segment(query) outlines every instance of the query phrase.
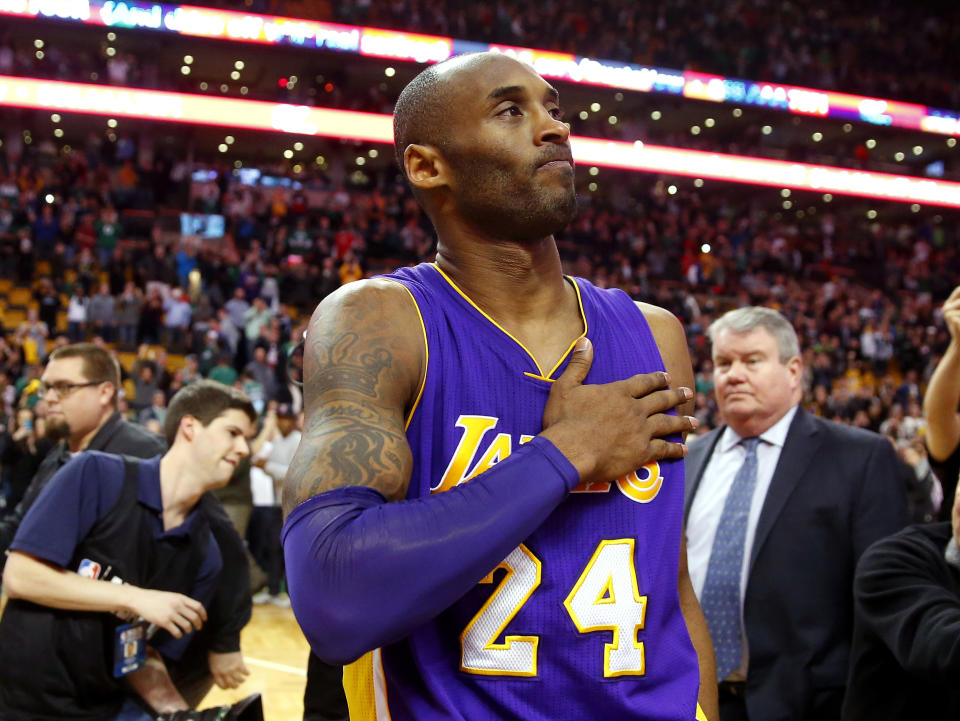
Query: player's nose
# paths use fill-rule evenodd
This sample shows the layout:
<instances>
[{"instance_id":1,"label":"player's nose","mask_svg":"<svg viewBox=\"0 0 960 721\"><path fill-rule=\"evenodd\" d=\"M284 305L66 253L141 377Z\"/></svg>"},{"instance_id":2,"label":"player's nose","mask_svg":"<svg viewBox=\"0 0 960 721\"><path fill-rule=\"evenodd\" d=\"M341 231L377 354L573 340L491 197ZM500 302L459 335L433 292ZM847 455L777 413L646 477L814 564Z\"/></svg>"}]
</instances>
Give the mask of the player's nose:
<instances>
[{"instance_id":1,"label":"player's nose","mask_svg":"<svg viewBox=\"0 0 960 721\"><path fill-rule=\"evenodd\" d=\"M555 117L548 111L544 108L542 112L543 117L536 138L537 144L555 143L564 144L568 142L570 134L570 129L568 125L558 118Z\"/></svg>"}]
</instances>

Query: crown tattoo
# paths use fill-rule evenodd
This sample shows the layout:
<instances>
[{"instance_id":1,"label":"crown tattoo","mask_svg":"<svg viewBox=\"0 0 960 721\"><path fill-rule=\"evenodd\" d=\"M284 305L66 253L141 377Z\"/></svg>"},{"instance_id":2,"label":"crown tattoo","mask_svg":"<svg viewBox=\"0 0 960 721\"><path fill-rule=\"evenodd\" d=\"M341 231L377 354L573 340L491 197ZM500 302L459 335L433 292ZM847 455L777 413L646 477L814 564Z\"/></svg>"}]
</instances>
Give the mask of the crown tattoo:
<instances>
[{"instance_id":1,"label":"crown tattoo","mask_svg":"<svg viewBox=\"0 0 960 721\"><path fill-rule=\"evenodd\" d=\"M355 360L349 358L350 350L359 338L356 333L346 333L331 345L327 346L327 361L317 373L317 381L324 387L334 387L354 390L370 397L376 397L376 386L381 372L392 363L392 355L385 349L381 348L371 352L360 354Z\"/></svg>"}]
</instances>

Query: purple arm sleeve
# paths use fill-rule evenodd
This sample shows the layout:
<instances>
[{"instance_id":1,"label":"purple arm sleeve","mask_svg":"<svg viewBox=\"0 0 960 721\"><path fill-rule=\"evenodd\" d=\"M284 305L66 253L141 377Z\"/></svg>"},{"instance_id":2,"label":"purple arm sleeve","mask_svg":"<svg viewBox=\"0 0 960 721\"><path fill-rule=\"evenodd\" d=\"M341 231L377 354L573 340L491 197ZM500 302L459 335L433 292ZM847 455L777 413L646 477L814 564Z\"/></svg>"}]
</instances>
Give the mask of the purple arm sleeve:
<instances>
[{"instance_id":1,"label":"purple arm sleeve","mask_svg":"<svg viewBox=\"0 0 960 721\"><path fill-rule=\"evenodd\" d=\"M282 532L288 588L295 614L314 652L325 661L336 664L350 662L370 650L398 640L451 605L479 581L542 523L579 481L578 471L548 439L537 437L479 476L449 491L424 498L387 503L381 494L369 488L345 487L314 496L296 507L287 519Z\"/></svg>"}]
</instances>

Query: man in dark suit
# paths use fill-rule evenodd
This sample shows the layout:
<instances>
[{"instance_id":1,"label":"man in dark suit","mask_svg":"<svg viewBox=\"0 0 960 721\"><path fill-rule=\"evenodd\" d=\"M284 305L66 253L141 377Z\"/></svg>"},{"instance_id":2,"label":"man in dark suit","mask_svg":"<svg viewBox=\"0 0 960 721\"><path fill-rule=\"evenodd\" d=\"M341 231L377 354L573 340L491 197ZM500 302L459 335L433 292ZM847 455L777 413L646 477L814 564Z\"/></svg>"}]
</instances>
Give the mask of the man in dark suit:
<instances>
[{"instance_id":1,"label":"man in dark suit","mask_svg":"<svg viewBox=\"0 0 960 721\"><path fill-rule=\"evenodd\" d=\"M813 417L800 408L802 366L797 338L789 322L778 311L748 306L728 313L710 325L717 403L726 424L692 443L687 459L686 530L690 575L707 619L716 652L722 721L827 721L839 719L847 673L853 617L852 582L857 559L871 543L900 529L907 521L907 497L896 473L896 458L890 444L880 436Z\"/></svg>"}]
</instances>

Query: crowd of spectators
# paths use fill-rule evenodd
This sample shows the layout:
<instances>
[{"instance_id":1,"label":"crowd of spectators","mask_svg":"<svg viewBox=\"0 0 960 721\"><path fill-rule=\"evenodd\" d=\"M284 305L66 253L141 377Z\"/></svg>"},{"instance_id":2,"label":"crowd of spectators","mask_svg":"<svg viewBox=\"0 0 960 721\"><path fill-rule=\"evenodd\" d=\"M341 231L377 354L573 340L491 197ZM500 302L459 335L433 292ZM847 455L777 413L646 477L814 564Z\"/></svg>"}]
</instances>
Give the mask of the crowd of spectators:
<instances>
[{"instance_id":1,"label":"crowd of spectators","mask_svg":"<svg viewBox=\"0 0 960 721\"><path fill-rule=\"evenodd\" d=\"M757 0L692 9L686 3L662 7L615 1L598 4L588 13L563 0L547 8L526 8L526 3L455 7L439 1L423 3L406 1L392 4L338 2L330 12L341 21L448 33L475 40L494 40L510 44L575 50L578 54L728 74L749 79L785 82L887 97L903 96L948 109L960 108L960 91L951 78L938 78L933 69L946 66L954 49L958 24L940 16L925 17L916 6L821 7L786 3L769 5ZM216 94L382 113L392 112L393 97L387 84L370 83L366 73L353 82L351 73L327 61L301 73L298 82L278 84L275 71L252 60L241 83L213 73L202 59L184 76L180 57L165 59L153 37L96 46L82 33L58 37L37 50L34 37L8 32L0 36L0 73L167 90ZM632 106L618 114L618 122L609 122L610 113L568 113L576 132L589 136L666 145L923 176L930 162L943 161L942 177L953 178L960 174L960 162L935 142L917 158L911 151L917 140L889 138L870 148L864 138L828 132L818 143L809 139L812 132L795 135L762 132L768 121L755 113L690 134L690 123L675 120L670 100L662 98L664 116L656 121ZM323 4L291 4L289 11L276 2L262 11L328 15ZM896 35L890 27L920 27L920 31ZM910 73L904 64L916 61L924 72ZM555 17L555 23L534 22L537 17Z\"/></svg>"},{"instance_id":2,"label":"crowd of spectators","mask_svg":"<svg viewBox=\"0 0 960 721\"><path fill-rule=\"evenodd\" d=\"M960 26L955 8L937 4L908 4L892 2L796 2L756 0L734 2L681 0L670 4L609 0L588 5L570 0L477 4L437 0L400 0L388 3L355 0L331 4L334 19L345 23L402 29L525 47L552 49L586 56L673 69L688 69L746 79L778 82L907 100L945 108L960 108L960 92L947 68L956 67Z\"/></svg>"},{"instance_id":3,"label":"crowd of spectators","mask_svg":"<svg viewBox=\"0 0 960 721\"><path fill-rule=\"evenodd\" d=\"M806 3L743 0L732 2L683 0L668 4L608 0L588 5L570 0L524 1L481 4L439 0L395 0L389 3L354 0L339 2L308 2L296 0L204 0L203 5L423 33L516 46L557 50L583 56L672 69L687 69L751 80L783 83L912 101L946 109L960 108L960 90L948 68L956 67L960 26L956 8L940 3L844 2L834 0Z\"/></svg>"},{"instance_id":4,"label":"crowd of spectators","mask_svg":"<svg viewBox=\"0 0 960 721\"><path fill-rule=\"evenodd\" d=\"M83 150L45 155L40 144L0 156L0 275L31 291L22 322L8 324L0 352L0 384L8 426L0 446L33 456L43 418L31 418L32 436L17 412L25 389L39 374L48 344L95 339L123 352L130 381L123 408L130 418L160 428L166 403L176 390L203 376L240 386L261 410L272 400L300 407L295 350L312 307L340 285L381 270L431 258L433 231L408 191L391 172L360 188L332 182L336 169L297 176L297 187L245 185L224 166L215 180L191 182L190 175L160 161L144 168L97 142ZM704 332L713 318L734 305L761 304L782 309L800 334L806 369L806 406L820 415L885 433L897 443L904 458L923 471L923 424L920 407L923 389L949 338L937 308L960 274L956 216L913 214L869 221L852 205L817 203L815 207L786 213L726 184L670 192L661 178L625 173L600 192L583 195L578 219L557 237L568 271L671 309L685 322L697 377L697 415L704 430L720 422L711 394L710 363ZM177 213L188 210L223 215L226 229L224 238L207 239L181 234Z\"/></svg>"}]
</instances>

